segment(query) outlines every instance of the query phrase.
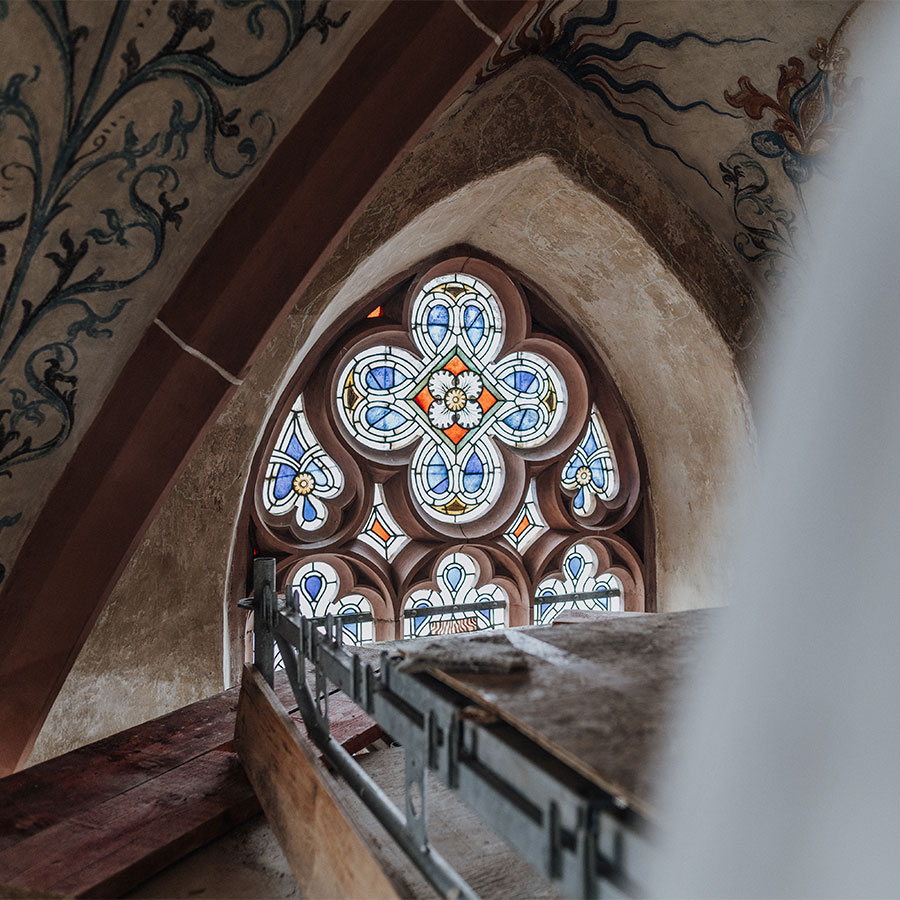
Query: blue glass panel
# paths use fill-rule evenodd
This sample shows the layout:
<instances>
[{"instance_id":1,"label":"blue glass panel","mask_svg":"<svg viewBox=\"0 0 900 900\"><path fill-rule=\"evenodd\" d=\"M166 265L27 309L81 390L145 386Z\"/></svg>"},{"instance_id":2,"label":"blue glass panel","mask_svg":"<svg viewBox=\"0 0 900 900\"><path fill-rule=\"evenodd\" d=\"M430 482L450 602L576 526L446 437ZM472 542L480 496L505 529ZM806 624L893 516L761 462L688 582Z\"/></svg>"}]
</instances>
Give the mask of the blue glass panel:
<instances>
[{"instance_id":1,"label":"blue glass panel","mask_svg":"<svg viewBox=\"0 0 900 900\"><path fill-rule=\"evenodd\" d=\"M309 574L304 581L304 587L309 596L314 600L318 596L322 589L324 584L322 577L317 574Z\"/></svg>"},{"instance_id":2,"label":"blue glass panel","mask_svg":"<svg viewBox=\"0 0 900 900\"><path fill-rule=\"evenodd\" d=\"M580 510L584 508L585 502L585 498L584 487L578 489L578 492L574 499L573 504L575 508Z\"/></svg>"},{"instance_id":3,"label":"blue glass panel","mask_svg":"<svg viewBox=\"0 0 900 900\"><path fill-rule=\"evenodd\" d=\"M542 619L546 615L547 611L551 608L551 604L540 604L539 611L540 609L539 615Z\"/></svg>"},{"instance_id":4,"label":"blue glass panel","mask_svg":"<svg viewBox=\"0 0 900 900\"><path fill-rule=\"evenodd\" d=\"M291 491L293 480L297 470L283 463L279 468L276 476L274 490L274 495L277 500L281 500Z\"/></svg>"},{"instance_id":5,"label":"blue glass panel","mask_svg":"<svg viewBox=\"0 0 900 900\"><path fill-rule=\"evenodd\" d=\"M514 431L528 431L536 425L539 419L539 415L537 411L532 409L517 410L505 417L504 422Z\"/></svg>"},{"instance_id":6,"label":"blue glass panel","mask_svg":"<svg viewBox=\"0 0 900 900\"><path fill-rule=\"evenodd\" d=\"M348 623L344 625L345 632L348 632L353 641L359 641L358 633L359 627L358 623L352 622L354 623Z\"/></svg>"},{"instance_id":7,"label":"blue glass panel","mask_svg":"<svg viewBox=\"0 0 900 900\"><path fill-rule=\"evenodd\" d=\"M591 466L592 480L598 489L604 489L606 482L606 471L601 461L592 462Z\"/></svg>"},{"instance_id":8,"label":"blue glass panel","mask_svg":"<svg viewBox=\"0 0 900 900\"><path fill-rule=\"evenodd\" d=\"M406 375L392 366L383 365L370 368L366 376L366 383L370 388L377 389L390 389L398 385L407 380Z\"/></svg>"},{"instance_id":9,"label":"blue glass panel","mask_svg":"<svg viewBox=\"0 0 900 900\"><path fill-rule=\"evenodd\" d=\"M435 345L439 345L443 340L447 332L449 325L449 312L446 306L438 304L430 308L427 319L427 325L429 336Z\"/></svg>"},{"instance_id":10,"label":"blue glass panel","mask_svg":"<svg viewBox=\"0 0 900 900\"><path fill-rule=\"evenodd\" d=\"M288 455L299 461L299 460L305 451L305 449L298 439L295 433L291 438L285 451Z\"/></svg>"},{"instance_id":11,"label":"blue glass panel","mask_svg":"<svg viewBox=\"0 0 900 900\"><path fill-rule=\"evenodd\" d=\"M483 338L485 327L484 315L481 309L472 305L467 305L464 310L464 326L469 340L475 348Z\"/></svg>"},{"instance_id":12,"label":"blue glass panel","mask_svg":"<svg viewBox=\"0 0 900 900\"><path fill-rule=\"evenodd\" d=\"M311 475L318 486L323 487L327 485L328 481L327 475L317 461L311 460L306 467L306 471Z\"/></svg>"},{"instance_id":13,"label":"blue glass panel","mask_svg":"<svg viewBox=\"0 0 900 900\"><path fill-rule=\"evenodd\" d=\"M583 566L583 561L580 556L575 555L567 563L567 567L573 578L576 580Z\"/></svg>"},{"instance_id":14,"label":"blue glass panel","mask_svg":"<svg viewBox=\"0 0 900 900\"><path fill-rule=\"evenodd\" d=\"M576 454L569 461L565 469L563 477L567 480L575 480L577 472L582 462Z\"/></svg>"},{"instance_id":15,"label":"blue glass panel","mask_svg":"<svg viewBox=\"0 0 900 900\"><path fill-rule=\"evenodd\" d=\"M418 632L426 621L427 617L423 616L414 617L414 631ZM420 601L416 603L416 608L430 608L431 604L427 601Z\"/></svg>"},{"instance_id":16,"label":"blue glass panel","mask_svg":"<svg viewBox=\"0 0 900 900\"><path fill-rule=\"evenodd\" d=\"M586 437L586 439L582 448L584 453L589 456L597 450L598 446L594 437L593 433L589 431Z\"/></svg>"},{"instance_id":17,"label":"blue glass panel","mask_svg":"<svg viewBox=\"0 0 900 900\"><path fill-rule=\"evenodd\" d=\"M409 420L406 416L388 407L380 406L372 406L366 411L365 418L367 423L372 427L378 430L385 431L392 431L399 428Z\"/></svg>"},{"instance_id":18,"label":"blue glass panel","mask_svg":"<svg viewBox=\"0 0 900 900\"><path fill-rule=\"evenodd\" d=\"M464 468L463 481L463 486L466 491L470 493L474 493L478 491L481 486L484 479L484 466L481 460L474 451L469 457Z\"/></svg>"},{"instance_id":19,"label":"blue glass panel","mask_svg":"<svg viewBox=\"0 0 900 900\"><path fill-rule=\"evenodd\" d=\"M314 521L317 517L317 513L315 508L308 497L304 497L303 508L303 517L305 521L310 522Z\"/></svg>"},{"instance_id":20,"label":"blue glass panel","mask_svg":"<svg viewBox=\"0 0 900 900\"><path fill-rule=\"evenodd\" d=\"M452 591L456 591L462 581L464 573L461 567L457 565L450 565L445 571L444 576Z\"/></svg>"},{"instance_id":21,"label":"blue glass panel","mask_svg":"<svg viewBox=\"0 0 900 900\"><path fill-rule=\"evenodd\" d=\"M532 372L520 369L512 372L505 376L504 381L518 392L527 393L531 393L537 390L538 384L538 379Z\"/></svg>"},{"instance_id":22,"label":"blue glass panel","mask_svg":"<svg viewBox=\"0 0 900 900\"><path fill-rule=\"evenodd\" d=\"M449 475L446 463L440 452L435 451L427 465L426 470L427 483L430 489L436 493L441 494L449 490Z\"/></svg>"}]
</instances>

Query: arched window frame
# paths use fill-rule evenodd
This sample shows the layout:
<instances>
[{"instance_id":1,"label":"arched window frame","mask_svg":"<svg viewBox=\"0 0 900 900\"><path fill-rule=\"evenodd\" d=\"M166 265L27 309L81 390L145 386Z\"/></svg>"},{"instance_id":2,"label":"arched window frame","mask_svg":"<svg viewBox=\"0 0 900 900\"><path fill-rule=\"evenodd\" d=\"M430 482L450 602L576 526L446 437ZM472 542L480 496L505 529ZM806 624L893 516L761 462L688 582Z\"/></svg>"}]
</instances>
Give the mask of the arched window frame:
<instances>
[{"instance_id":1,"label":"arched window frame","mask_svg":"<svg viewBox=\"0 0 900 900\"><path fill-rule=\"evenodd\" d=\"M437 264L428 260L359 301L301 363L271 415L253 465L242 517L249 537L246 557L236 556L237 567L259 553L277 557L280 584L305 561L328 558L341 561L341 592L365 595L372 605L375 635L379 641L403 636L404 608L410 595L431 578L441 559L466 536L465 552L480 554L494 583L502 583L508 599L507 625L531 624L534 593L539 581L560 568L567 549L580 540L595 539L624 588L624 609L652 610L653 529L643 462L633 423L605 365L553 301L508 268L480 256L448 253ZM505 498L474 528L432 521L417 508L405 480L403 454L375 454L352 444L336 408L334 383L353 352L393 342L414 351L412 339L402 334L412 302L422 284L439 274L460 271L475 274L496 292L504 310L506 330L499 356L523 345L544 350L561 346L571 354L561 364L571 396L573 383L579 395L549 454L543 447L517 454L513 475L504 485ZM320 500L328 514L324 526L314 533L299 527L291 515L270 514L262 502L267 461L287 418L301 395L327 400L306 405L311 432L344 476L341 487ZM574 492L562 488L562 470L584 438L591 413L596 411L616 465L618 491L612 498L598 497L589 515L577 515L572 507ZM408 538L389 560L374 545L358 538L379 499ZM544 528L519 549L503 536L530 497L538 502Z\"/></svg>"}]
</instances>

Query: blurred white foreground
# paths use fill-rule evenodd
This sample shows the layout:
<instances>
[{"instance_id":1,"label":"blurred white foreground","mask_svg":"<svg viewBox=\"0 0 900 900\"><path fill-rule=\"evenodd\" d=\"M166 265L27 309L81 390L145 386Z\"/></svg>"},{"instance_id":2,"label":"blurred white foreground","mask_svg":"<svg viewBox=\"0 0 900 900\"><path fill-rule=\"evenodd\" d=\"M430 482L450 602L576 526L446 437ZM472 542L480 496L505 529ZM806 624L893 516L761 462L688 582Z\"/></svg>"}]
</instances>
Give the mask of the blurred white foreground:
<instances>
[{"instance_id":1,"label":"blurred white foreground","mask_svg":"<svg viewBox=\"0 0 900 900\"><path fill-rule=\"evenodd\" d=\"M818 177L819 198L811 207L817 243L801 295L781 298L791 320L775 353L760 406L761 478L743 507L745 545L725 550L738 560L739 579L726 631L701 666L681 722L682 764L663 777L669 843L654 884L660 897L900 897L900 66L896 53L900 7L894 6L883 53L863 70L866 110L842 150L837 180Z\"/></svg>"}]
</instances>

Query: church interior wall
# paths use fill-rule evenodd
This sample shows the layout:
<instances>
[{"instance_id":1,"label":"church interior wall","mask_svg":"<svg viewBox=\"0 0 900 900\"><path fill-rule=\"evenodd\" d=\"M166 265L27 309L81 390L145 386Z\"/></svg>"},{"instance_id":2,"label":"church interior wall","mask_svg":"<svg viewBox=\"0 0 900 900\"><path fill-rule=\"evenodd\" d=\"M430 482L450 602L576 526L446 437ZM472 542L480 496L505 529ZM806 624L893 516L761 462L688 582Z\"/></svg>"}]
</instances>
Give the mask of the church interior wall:
<instances>
[{"instance_id":1,"label":"church interior wall","mask_svg":"<svg viewBox=\"0 0 900 900\"><path fill-rule=\"evenodd\" d=\"M34 762L195 700L233 682L241 660L242 623L229 604L244 586L228 584L231 556L247 537L236 525L252 458L271 409L300 359L362 297L400 272L451 245L466 243L516 268L554 298L564 316L585 333L607 363L632 413L647 459L650 493L657 524L655 570L651 573L662 610L723 603L722 585L709 546L728 487L752 462L752 422L733 343L750 293L734 264L702 222L637 153L613 133L601 136L595 113L577 91L542 62L531 59L470 96L464 104L449 111L385 185L272 338L180 476L123 573L55 703L30 760ZM652 228L675 222L683 239L662 255ZM624 170L638 166L649 190L635 195L624 180ZM710 314L713 295L737 298L720 304L717 318ZM522 103L534 116L513 114Z\"/></svg>"}]
</instances>

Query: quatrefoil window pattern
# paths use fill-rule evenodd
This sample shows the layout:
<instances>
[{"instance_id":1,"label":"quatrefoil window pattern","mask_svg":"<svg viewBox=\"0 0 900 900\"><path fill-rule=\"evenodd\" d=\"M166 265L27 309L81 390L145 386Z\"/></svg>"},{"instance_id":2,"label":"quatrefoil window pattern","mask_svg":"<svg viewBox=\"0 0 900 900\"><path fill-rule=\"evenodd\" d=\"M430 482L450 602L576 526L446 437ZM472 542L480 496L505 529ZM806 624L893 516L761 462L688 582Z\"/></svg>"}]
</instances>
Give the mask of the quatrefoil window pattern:
<instances>
[{"instance_id":1,"label":"quatrefoil window pattern","mask_svg":"<svg viewBox=\"0 0 900 900\"><path fill-rule=\"evenodd\" d=\"M496 441L513 448L538 447L550 440L560 427L567 412L566 383L554 365L540 354L522 349L497 358L504 339L504 312L490 287L471 275L458 273L434 277L421 288L410 309L410 334L419 356L399 346L382 345L368 348L352 357L338 376L337 405L341 420L354 440L373 450L392 451L416 445L410 460L410 487L413 498L434 520L462 524L480 518L490 509L504 481L504 462Z\"/></svg>"}]
</instances>

